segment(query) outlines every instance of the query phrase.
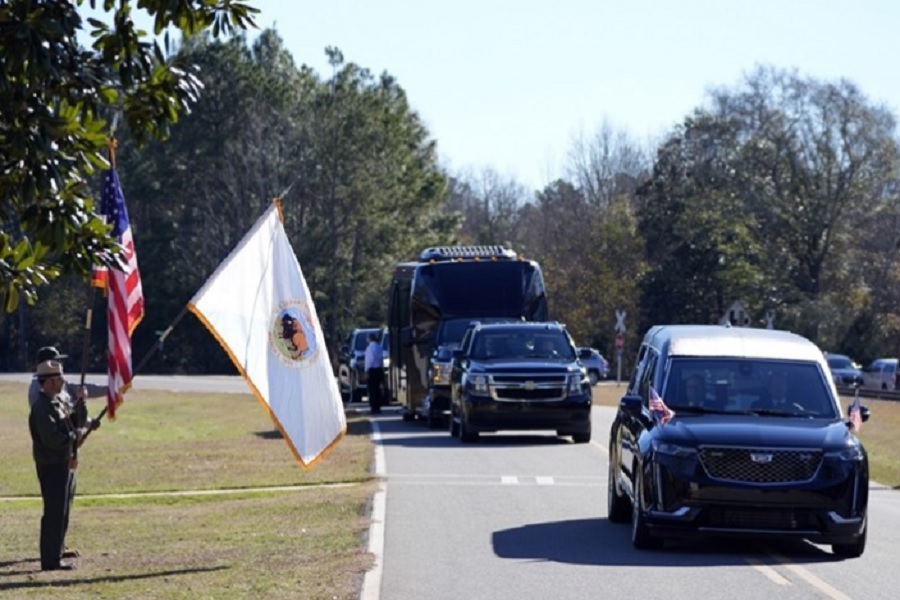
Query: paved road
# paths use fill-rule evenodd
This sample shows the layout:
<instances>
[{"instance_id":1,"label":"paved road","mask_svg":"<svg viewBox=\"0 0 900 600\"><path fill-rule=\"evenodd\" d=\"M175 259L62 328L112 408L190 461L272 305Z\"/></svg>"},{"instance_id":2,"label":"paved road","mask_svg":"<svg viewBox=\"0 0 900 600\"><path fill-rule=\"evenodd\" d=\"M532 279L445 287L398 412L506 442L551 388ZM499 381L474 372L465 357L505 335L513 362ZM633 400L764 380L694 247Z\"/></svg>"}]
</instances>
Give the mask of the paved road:
<instances>
[{"instance_id":1,"label":"paved road","mask_svg":"<svg viewBox=\"0 0 900 600\"><path fill-rule=\"evenodd\" d=\"M639 552L631 546L628 526L610 524L606 518L607 433L614 409L598 407L594 411L594 439L590 445L575 445L547 435L485 434L478 443L465 446L442 431L431 431L422 423L404 423L394 411L376 418L384 487L383 557L364 587L363 600L447 599L490 600L549 598L627 597L749 600L773 598L792 600L822 598L834 600L896 598L900 587L900 570L895 567L900 548L900 493L875 485L870 496L870 534L868 550L861 559L836 561L828 547L799 542L710 541L672 544L660 552Z\"/></svg>"}]
</instances>

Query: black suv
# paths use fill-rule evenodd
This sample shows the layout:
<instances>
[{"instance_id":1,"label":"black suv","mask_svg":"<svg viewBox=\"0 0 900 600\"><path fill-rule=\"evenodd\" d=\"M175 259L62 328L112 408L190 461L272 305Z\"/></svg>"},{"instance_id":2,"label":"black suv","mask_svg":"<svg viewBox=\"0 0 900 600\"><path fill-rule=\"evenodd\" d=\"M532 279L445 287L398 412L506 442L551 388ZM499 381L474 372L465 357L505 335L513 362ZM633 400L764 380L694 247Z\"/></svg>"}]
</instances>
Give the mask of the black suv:
<instances>
[{"instance_id":1,"label":"black suv","mask_svg":"<svg viewBox=\"0 0 900 600\"><path fill-rule=\"evenodd\" d=\"M574 344L563 325L553 322L516 322L512 323L474 323L465 333L460 348L454 351L451 373L450 433L465 442L475 441L481 432L494 432L500 430L555 430L559 436L571 436L576 443L588 443L591 437L591 392L590 385L576 356Z\"/></svg>"},{"instance_id":2,"label":"black suv","mask_svg":"<svg viewBox=\"0 0 900 600\"><path fill-rule=\"evenodd\" d=\"M803 337L783 331L716 326L681 325L652 327L644 337L626 395L622 399L610 432L608 518L616 523L631 520L632 543L639 549L659 547L666 536L702 535L795 537L832 545L834 553L847 558L862 555L866 542L869 473L866 450L852 430L852 420L844 417L826 361L820 349ZM868 409L856 404L860 422L868 419Z\"/></svg>"},{"instance_id":3,"label":"black suv","mask_svg":"<svg viewBox=\"0 0 900 600\"><path fill-rule=\"evenodd\" d=\"M338 359L338 379L342 397L345 402L359 402L367 393L367 378L364 366L366 345L368 345L368 334L374 333L377 339L381 341L385 358L385 370L389 368L388 359L388 340L386 328L356 328L349 334L340 349ZM383 394L383 398L389 398L388 394Z\"/></svg>"}]
</instances>

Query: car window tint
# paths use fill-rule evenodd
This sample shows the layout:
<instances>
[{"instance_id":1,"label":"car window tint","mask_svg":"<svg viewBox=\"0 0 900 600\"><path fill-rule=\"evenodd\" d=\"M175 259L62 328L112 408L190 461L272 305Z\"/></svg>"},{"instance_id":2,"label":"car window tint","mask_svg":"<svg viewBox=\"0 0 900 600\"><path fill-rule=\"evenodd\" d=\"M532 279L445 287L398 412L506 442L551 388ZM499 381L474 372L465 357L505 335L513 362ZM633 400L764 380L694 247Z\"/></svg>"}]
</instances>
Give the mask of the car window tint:
<instances>
[{"instance_id":1,"label":"car window tint","mask_svg":"<svg viewBox=\"0 0 900 600\"><path fill-rule=\"evenodd\" d=\"M768 407L770 400L769 381L773 374L783 374L787 380L788 410L807 416L836 418L838 413L826 379L815 362L772 361L757 359L726 359L678 358L672 360L665 397L666 401L676 407L681 401L682 395L677 383L685 381L691 374L702 374L707 386L707 395L712 401L711 408L736 412Z\"/></svg>"}]
</instances>

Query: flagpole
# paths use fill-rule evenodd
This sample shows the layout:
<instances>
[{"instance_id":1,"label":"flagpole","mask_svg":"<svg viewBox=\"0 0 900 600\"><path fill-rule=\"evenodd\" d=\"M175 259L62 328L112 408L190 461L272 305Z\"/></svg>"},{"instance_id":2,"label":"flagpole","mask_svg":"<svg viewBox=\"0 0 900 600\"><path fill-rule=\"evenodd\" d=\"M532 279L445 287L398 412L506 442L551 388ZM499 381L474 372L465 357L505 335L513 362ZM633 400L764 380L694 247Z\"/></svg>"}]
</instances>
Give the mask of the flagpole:
<instances>
[{"instance_id":1,"label":"flagpole","mask_svg":"<svg viewBox=\"0 0 900 600\"><path fill-rule=\"evenodd\" d=\"M95 303L96 291L96 287L92 281L89 285L87 301L87 306L83 337L80 385L83 388L86 382L86 374L89 367L90 359L91 335L93 315L93 307ZM108 159L112 168L115 168L116 162L115 151L117 143L113 134L108 141ZM99 418L102 418L105 410L101 414Z\"/></svg>"},{"instance_id":2,"label":"flagpole","mask_svg":"<svg viewBox=\"0 0 900 600\"><path fill-rule=\"evenodd\" d=\"M136 376L142 369L157 350L162 348L165 340L188 311L187 306L184 306L176 317L168 327L161 333L156 342L144 356L138 364L132 371L133 376Z\"/></svg>"},{"instance_id":3,"label":"flagpole","mask_svg":"<svg viewBox=\"0 0 900 600\"><path fill-rule=\"evenodd\" d=\"M88 294L86 316L84 330L82 352L82 357L80 385L84 386L86 382L86 372L89 366L89 354L91 343L90 339L91 335L93 310L93 306L95 299L96 290L94 285L90 283Z\"/></svg>"}]
</instances>

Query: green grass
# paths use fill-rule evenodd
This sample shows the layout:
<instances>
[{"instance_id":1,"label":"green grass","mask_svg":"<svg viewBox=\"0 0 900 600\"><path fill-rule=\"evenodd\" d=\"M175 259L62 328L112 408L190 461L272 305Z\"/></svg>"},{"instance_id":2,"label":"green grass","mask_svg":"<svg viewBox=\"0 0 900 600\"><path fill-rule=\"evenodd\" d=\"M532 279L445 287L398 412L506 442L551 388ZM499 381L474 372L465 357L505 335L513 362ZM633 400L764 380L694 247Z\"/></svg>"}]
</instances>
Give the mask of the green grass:
<instances>
[{"instance_id":1,"label":"green grass","mask_svg":"<svg viewBox=\"0 0 900 600\"><path fill-rule=\"evenodd\" d=\"M859 436L869 454L870 470L870 477L875 481L893 488L900 488L900 414L900 402L887 400L863 399L862 403L869 406L871 414L869 421L863 424ZM611 385L594 386L593 391L593 401L595 405L616 407L626 389L624 382L621 386ZM842 401L845 411L852 398L844 397Z\"/></svg>"},{"instance_id":2,"label":"green grass","mask_svg":"<svg viewBox=\"0 0 900 600\"><path fill-rule=\"evenodd\" d=\"M77 497L67 542L81 551L77 571L41 573L37 556L41 504L31 453L24 385L0 383L0 496L13 498L0 501L0 527L4 542L0 549L0 598L324 598L356 598L364 574L373 559L365 550L365 536L368 529L367 505L376 485L369 472L373 453L366 418L348 414L348 433L314 469L303 471L252 395L183 394L132 391L128 394L115 422L104 423L81 448ZM89 403L92 415L103 405Z\"/></svg>"}]
</instances>

